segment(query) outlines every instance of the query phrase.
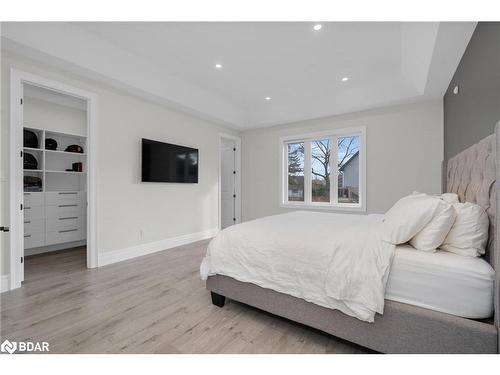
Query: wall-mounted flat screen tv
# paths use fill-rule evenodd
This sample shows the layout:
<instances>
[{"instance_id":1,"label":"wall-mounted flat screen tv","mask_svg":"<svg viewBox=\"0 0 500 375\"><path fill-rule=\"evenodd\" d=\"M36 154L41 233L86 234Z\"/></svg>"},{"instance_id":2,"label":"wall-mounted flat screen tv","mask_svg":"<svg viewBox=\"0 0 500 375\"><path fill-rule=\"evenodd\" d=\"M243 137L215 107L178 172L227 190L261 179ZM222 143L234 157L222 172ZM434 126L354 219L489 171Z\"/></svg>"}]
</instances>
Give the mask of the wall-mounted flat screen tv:
<instances>
[{"instance_id":1,"label":"wall-mounted flat screen tv","mask_svg":"<svg viewBox=\"0 0 500 375\"><path fill-rule=\"evenodd\" d=\"M183 183L198 183L198 149L172 144L160 142L142 138L142 182L160 182Z\"/></svg>"}]
</instances>

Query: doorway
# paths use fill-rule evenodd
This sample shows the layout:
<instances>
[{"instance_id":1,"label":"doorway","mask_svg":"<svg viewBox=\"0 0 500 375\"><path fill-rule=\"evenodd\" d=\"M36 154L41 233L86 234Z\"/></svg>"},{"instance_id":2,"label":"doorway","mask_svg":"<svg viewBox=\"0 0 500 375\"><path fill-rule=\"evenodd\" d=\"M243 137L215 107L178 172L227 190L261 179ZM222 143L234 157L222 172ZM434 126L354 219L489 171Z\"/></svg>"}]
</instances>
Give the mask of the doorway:
<instances>
[{"instance_id":1,"label":"doorway","mask_svg":"<svg viewBox=\"0 0 500 375\"><path fill-rule=\"evenodd\" d=\"M11 231L10 272L9 289L19 288L24 278L26 256L53 256L55 251L74 249L82 256L81 263L89 268L97 266L97 255L95 239L95 160L93 146L97 95L67 85L13 69L11 73L11 85L10 190L10 223Z\"/></svg>"},{"instance_id":2,"label":"doorway","mask_svg":"<svg viewBox=\"0 0 500 375\"><path fill-rule=\"evenodd\" d=\"M221 230L241 222L241 140L237 137L229 135L221 134L219 145L219 229Z\"/></svg>"}]
</instances>

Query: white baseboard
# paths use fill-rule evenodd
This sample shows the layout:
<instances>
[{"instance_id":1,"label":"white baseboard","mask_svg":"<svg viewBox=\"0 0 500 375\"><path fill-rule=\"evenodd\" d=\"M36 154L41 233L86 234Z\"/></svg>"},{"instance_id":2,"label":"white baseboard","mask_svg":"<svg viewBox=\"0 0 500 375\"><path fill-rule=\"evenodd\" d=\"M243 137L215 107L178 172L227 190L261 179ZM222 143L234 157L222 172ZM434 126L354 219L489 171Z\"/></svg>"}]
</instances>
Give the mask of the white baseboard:
<instances>
[{"instance_id":1,"label":"white baseboard","mask_svg":"<svg viewBox=\"0 0 500 375\"><path fill-rule=\"evenodd\" d=\"M9 277L9 275L1 275L0 278L0 293L10 290Z\"/></svg>"},{"instance_id":2,"label":"white baseboard","mask_svg":"<svg viewBox=\"0 0 500 375\"><path fill-rule=\"evenodd\" d=\"M216 235L218 231L217 227L208 230L166 239L158 241L125 248L116 250L99 252L98 259L98 265L99 267L118 262L142 256L169 249L175 247L210 238Z\"/></svg>"}]
</instances>

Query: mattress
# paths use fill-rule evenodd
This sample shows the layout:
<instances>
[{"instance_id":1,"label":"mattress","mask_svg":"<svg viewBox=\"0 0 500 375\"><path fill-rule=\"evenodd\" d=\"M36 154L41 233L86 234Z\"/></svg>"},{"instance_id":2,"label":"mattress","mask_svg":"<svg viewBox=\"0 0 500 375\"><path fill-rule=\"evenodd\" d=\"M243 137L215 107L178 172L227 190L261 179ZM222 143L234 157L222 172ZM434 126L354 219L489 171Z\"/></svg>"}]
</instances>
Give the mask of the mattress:
<instances>
[{"instance_id":1,"label":"mattress","mask_svg":"<svg viewBox=\"0 0 500 375\"><path fill-rule=\"evenodd\" d=\"M397 246L392 266L387 283L385 298L389 300L410 304L466 318L477 319L490 318L493 314L493 300L495 271L486 261L480 258L466 257L444 251L438 251L434 253L419 251L408 245Z\"/></svg>"}]
</instances>

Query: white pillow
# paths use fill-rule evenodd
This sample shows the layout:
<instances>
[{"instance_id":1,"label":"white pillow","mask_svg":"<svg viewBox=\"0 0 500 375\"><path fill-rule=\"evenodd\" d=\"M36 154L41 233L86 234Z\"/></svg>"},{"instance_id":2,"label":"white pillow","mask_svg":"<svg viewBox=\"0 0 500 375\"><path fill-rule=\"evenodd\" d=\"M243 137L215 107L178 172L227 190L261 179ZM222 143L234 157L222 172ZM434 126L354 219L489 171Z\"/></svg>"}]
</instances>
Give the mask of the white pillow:
<instances>
[{"instance_id":1,"label":"white pillow","mask_svg":"<svg viewBox=\"0 0 500 375\"><path fill-rule=\"evenodd\" d=\"M459 199L457 194L455 193L445 193L441 194L431 195L433 197L439 198L446 202L453 204L455 203L459 203ZM414 191L413 194L424 194L417 191Z\"/></svg>"},{"instance_id":2,"label":"white pillow","mask_svg":"<svg viewBox=\"0 0 500 375\"><path fill-rule=\"evenodd\" d=\"M444 193L440 195L440 198L446 202L447 202L452 204L459 203L458 195L454 193Z\"/></svg>"},{"instance_id":3,"label":"white pillow","mask_svg":"<svg viewBox=\"0 0 500 375\"><path fill-rule=\"evenodd\" d=\"M455 203L453 206L457 213L456 219L451 229L440 248L444 250L466 256L476 257L484 254L488 238L488 234L489 220L486 212L481 206L468 202L464 203Z\"/></svg>"},{"instance_id":4,"label":"white pillow","mask_svg":"<svg viewBox=\"0 0 500 375\"><path fill-rule=\"evenodd\" d=\"M457 214L452 204L448 203L443 196L438 197L431 197L440 201L435 215L427 225L410 240L411 245L418 250L429 252L435 252L438 247L443 243L454 223Z\"/></svg>"},{"instance_id":5,"label":"white pillow","mask_svg":"<svg viewBox=\"0 0 500 375\"><path fill-rule=\"evenodd\" d=\"M425 194L413 194L402 198L385 214L382 225L383 235L385 240L393 244L397 244L406 243L426 226L434 217L439 205L442 201L439 199L433 198Z\"/></svg>"}]
</instances>

